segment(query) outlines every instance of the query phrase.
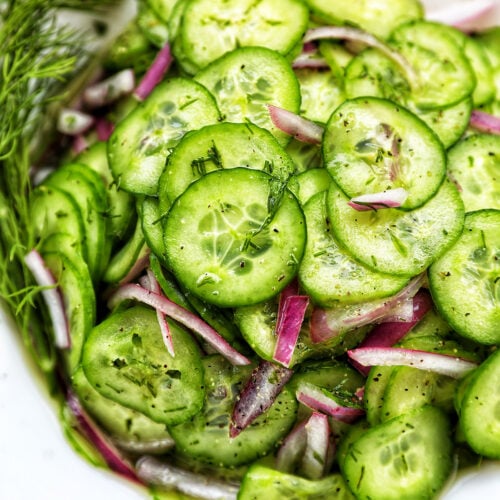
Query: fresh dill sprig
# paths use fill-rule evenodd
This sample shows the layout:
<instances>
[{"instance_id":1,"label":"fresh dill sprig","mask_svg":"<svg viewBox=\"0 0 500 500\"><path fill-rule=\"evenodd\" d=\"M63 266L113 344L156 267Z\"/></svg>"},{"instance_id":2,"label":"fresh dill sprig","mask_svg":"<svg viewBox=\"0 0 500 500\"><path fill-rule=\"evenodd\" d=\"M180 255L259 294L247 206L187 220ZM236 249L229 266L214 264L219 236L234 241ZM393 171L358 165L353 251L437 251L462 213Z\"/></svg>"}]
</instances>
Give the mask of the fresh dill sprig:
<instances>
[{"instance_id":1,"label":"fresh dill sprig","mask_svg":"<svg viewBox=\"0 0 500 500\"><path fill-rule=\"evenodd\" d=\"M39 294L33 293L37 287L24 263L24 257L34 244L34 231L30 224L30 169L32 165L32 146L39 130L43 129L47 109L50 104L63 98L67 84L73 77L83 54L77 33L57 23L56 16L57 8L68 8L90 9L108 2L65 0L16 0L12 1L0 1L0 107L2 115L0 122L0 298L15 317L26 344L38 365L49 374L54 368L55 355L50 340L50 333L45 325L49 324L44 317L46 313Z\"/></svg>"}]
</instances>

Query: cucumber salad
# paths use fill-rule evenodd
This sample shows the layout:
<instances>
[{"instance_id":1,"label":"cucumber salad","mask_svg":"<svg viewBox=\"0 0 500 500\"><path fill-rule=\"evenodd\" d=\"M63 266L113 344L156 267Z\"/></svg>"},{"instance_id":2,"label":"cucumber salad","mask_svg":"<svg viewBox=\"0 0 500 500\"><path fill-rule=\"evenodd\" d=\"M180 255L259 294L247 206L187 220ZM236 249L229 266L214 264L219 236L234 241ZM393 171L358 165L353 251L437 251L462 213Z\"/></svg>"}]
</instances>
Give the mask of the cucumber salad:
<instances>
[{"instance_id":1,"label":"cucumber salad","mask_svg":"<svg viewBox=\"0 0 500 500\"><path fill-rule=\"evenodd\" d=\"M31 237L11 251L22 255L20 292L1 295L20 311L30 307L39 322L21 321L25 340L59 405L63 431L75 450L96 466L107 467L140 486L154 498L258 499L437 499L460 472L500 458L500 254L500 28L469 29L470 18L431 20L418 0L139 0L131 20L107 48L95 55L85 78L50 118L53 126L32 166L24 210ZM471 16L482 13L470 1Z\"/></svg>"}]
</instances>

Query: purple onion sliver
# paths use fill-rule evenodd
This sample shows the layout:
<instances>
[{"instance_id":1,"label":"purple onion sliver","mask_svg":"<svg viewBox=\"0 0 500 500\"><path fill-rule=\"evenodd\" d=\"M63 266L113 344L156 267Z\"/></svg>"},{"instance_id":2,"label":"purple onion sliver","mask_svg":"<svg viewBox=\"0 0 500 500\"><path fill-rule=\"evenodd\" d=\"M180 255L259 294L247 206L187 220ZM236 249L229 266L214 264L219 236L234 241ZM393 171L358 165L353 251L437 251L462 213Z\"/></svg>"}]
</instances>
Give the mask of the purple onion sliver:
<instances>
[{"instance_id":1,"label":"purple onion sliver","mask_svg":"<svg viewBox=\"0 0 500 500\"><path fill-rule=\"evenodd\" d=\"M143 101L154 89L162 80L164 76L168 71L173 61L173 58L171 52L170 45L167 43L157 54L154 60L134 92L135 97L141 101Z\"/></svg>"}]
</instances>

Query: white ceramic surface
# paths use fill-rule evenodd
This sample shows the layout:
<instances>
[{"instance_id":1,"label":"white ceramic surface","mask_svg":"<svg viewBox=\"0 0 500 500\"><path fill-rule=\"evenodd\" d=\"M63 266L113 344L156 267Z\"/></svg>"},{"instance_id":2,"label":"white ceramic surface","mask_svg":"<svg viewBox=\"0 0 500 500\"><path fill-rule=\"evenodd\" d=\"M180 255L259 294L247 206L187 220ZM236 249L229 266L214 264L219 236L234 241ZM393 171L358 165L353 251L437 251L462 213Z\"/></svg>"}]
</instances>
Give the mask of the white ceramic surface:
<instances>
[{"instance_id":1,"label":"white ceramic surface","mask_svg":"<svg viewBox=\"0 0 500 500\"><path fill-rule=\"evenodd\" d=\"M0 310L0 500L108 500L112 499L137 500L148 498L147 493L108 472L90 466L73 451L65 440L55 411L44 390L34 376L29 360L25 356L14 325ZM500 499L500 465L489 465L476 472L463 477L442 495L443 500L468 500L474 498L485 500ZM430 15L438 18L445 4L453 3L467 6L471 0L426 0ZM494 13L490 13L478 21L484 26L500 23L500 0L498 0L498 7ZM484 0L472 0L479 3Z\"/></svg>"}]
</instances>

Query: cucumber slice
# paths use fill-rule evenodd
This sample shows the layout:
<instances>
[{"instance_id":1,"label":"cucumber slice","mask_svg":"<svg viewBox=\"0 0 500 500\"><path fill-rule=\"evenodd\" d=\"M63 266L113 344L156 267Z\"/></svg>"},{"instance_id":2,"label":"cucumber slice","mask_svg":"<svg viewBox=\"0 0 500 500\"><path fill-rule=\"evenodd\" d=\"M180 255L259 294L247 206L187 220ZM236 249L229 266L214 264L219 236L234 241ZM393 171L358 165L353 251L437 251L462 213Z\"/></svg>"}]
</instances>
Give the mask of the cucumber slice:
<instances>
[{"instance_id":1,"label":"cucumber slice","mask_svg":"<svg viewBox=\"0 0 500 500\"><path fill-rule=\"evenodd\" d=\"M497 350L476 370L463 381L457 394L456 405L459 416L459 423L466 440L472 449L483 456L493 459L500 459L500 419L498 413L500 397L499 389L500 385L500 351Z\"/></svg>"},{"instance_id":2,"label":"cucumber slice","mask_svg":"<svg viewBox=\"0 0 500 500\"><path fill-rule=\"evenodd\" d=\"M82 218L84 230L84 243L86 247L86 258L91 275L94 280L98 279L107 265L111 249L110 241L107 237L108 229L106 216L108 207L106 191L101 177L94 171L82 164L70 163L62 166L50 174L44 181L44 185L53 186L64 191L75 199Z\"/></svg>"},{"instance_id":3,"label":"cucumber slice","mask_svg":"<svg viewBox=\"0 0 500 500\"><path fill-rule=\"evenodd\" d=\"M433 22L420 20L402 25L391 34L391 41L395 47L411 65L417 74L417 82L412 82L412 98L417 107L424 109L433 108L443 108L457 103L468 97L472 96L476 83L475 75L468 59L465 54L464 49L466 38L464 34L445 25Z\"/></svg>"},{"instance_id":4,"label":"cucumber slice","mask_svg":"<svg viewBox=\"0 0 500 500\"><path fill-rule=\"evenodd\" d=\"M260 464L254 464L249 468L244 477L238 495L238 500L258 500L265 498L268 500L281 500L284 498L297 499L302 498L306 499L325 500L332 498L336 500L354 500L355 497L349 491L342 476L338 473L329 475L319 480L310 480L299 476L278 471Z\"/></svg>"},{"instance_id":5,"label":"cucumber slice","mask_svg":"<svg viewBox=\"0 0 500 500\"><path fill-rule=\"evenodd\" d=\"M362 97L346 101L334 111L326 126L323 141L323 154L325 166L341 189L350 197L397 188L404 188L409 194L402 207L406 209L415 208L422 205L434 195L444 179L446 167L444 150L439 140L429 127L415 115L391 101L374 97Z\"/></svg>"},{"instance_id":6,"label":"cucumber slice","mask_svg":"<svg viewBox=\"0 0 500 500\"><path fill-rule=\"evenodd\" d=\"M464 138L448 151L448 172L451 179L457 184L467 212L488 208L500 209L500 185L498 178L500 171L500 136L488 134L475 134Z\"/></svg>"},{"instance_id":7,"label":"cucumber slice","mask_svg":"<svg viewBox=\"0 0 500 500\"><path fill-rule=\"evenodd\" d=\"M164 232L165 244L169 267L186 289L210 303L224 307L235 307L261 302L279 293L294 276L303 253L306 238L304 216L296 199L281 183L264 172L245 168L236 168L211 172L190 185L186 191L175 201L165 220Z\"/></svg>"},{"instance_id":8,"label":"cucumber slice","mask_svg":"<svg viewBox=\"0 0 500 500\"><path fill-rule=\"evenodd\" d=\"M325 168L312 168L302 172L295 177L295 185L289 184L290 189L296 196L303 207L315 194L328 190L331 181L331 177Z\"/></svg>"},{"instance_id":9,"label":"cucumber slice","mask_svg":"<svg viewBox=\"0 0 500 500\"><path fill-rule=\"evenodd\" d=\"M325 23L354 25L383 38L387 38L397 26L412 20L422 18L424 14L422 4L416 0L369 0L337 0L333 2L326 0L305 0L307 4L315 16Z\"/></svg>"},{"instance_id":10,"label":"cucumber slice","mask_svg":"<svg viewBox=\"0 0 500 500\"><path fill-rule=\"evenodd\" d=\"M248 463L269 453L288 432L295 422L297 405L294 395L285 387L277 397L271 407L235 438L230 438L229 429L234 402L245 382L251 374L251 367L233 366L218 354L204 358L206 396L203 409L189 421L175 426L169 426L169 430L176 443L176 451L211 465L233 467Z\"/></svg>"},{"instance_id":11,"label":"cucumber slice","mask_svg":"<svg viewBox=\"0 0 500 500\"><path fill-rule=\"evenodd\" d=\"M285 181L294 173L295 167L292 161L270 132L250 123L222 123L207 126L187 134L179 143L168 158L167 165L160 179L159 191L160 205L168 205L162 198L166 196L171 204L194 181L209 172L219 169L241 167L263 170Z\"/></svg>"},{"instance_id":12,"label":"cucumber slice","mask_svg":"<svg viewBox=\"0 0 500 500\"><path fill-rule=\"evenodd\" d=\"M298 276L301 285L315 303L325 307L336 305L340 303L356 303L393 295L403 288L408 281L407 277L378 273L368 268L352 258L350 254L345 251L340 247L332 234L326 207L326 192L315 195L304 207L307 230L307 241L304 255L300 264Z\"/></svg>"},{"instance_id":13,"label":"cucumber slice","mask_svg":"<svg viewBox=\"0 0 500 500\"><path fill-rule=\"evenodd\" d=\"M173 322L169 323L175 349L175 357L170 356L164 344L155 312L142 306L135 306L128 309L113 313L102 322L92 329L85 343L82 358L82 366L88 380L101 395L127 407L142 413L156 422L170 425L182 422L190 418L202 408L204 396L203 371L199 350L190 334Z\"/></svg>"},{"instance_id":14,"label":"cucumber slice","mask_svg":"<svg viewBox=\"0 0 500 500\"><path fill-rule=\"evenodd\" d=\"M385 390L395 367L393 366L373 366L369 372L366 381L364 395L364 402L366 413L366 420L372 427L382 422L382 410L384 402L384 398Z\"/></svg>"},{"instance_id":15,"label":"cucumber slice","mask_svg":"<svg viewBox=\"0 0 500 500\"><path fill-rule=\"evenodd\" d=\"M429 282L431 293L439 311L456 332L479 343L488 345L500 343L500 293L498 279L500 272L500 210L482 210L466 214L464 231L456 243L429 268Z\"/></svg>"},{"instance_id":16,"label":"cucumber slice","mask_svg":"<svg viewBox=\"0 0 500 500\"><path fill-rule=\"evenodd\" d=\"M270 49L262 47L241 47L230 52L213 62L195 76L195 80L205 86L214 95L220 110L226 121L240 123L249 121L271 132L281 145L289 143L290 136L279 129L272 123L266 104L272 104L298 114L300 105L300 91L298 81L288 61L278 53Z\"/></svg>"},{"instance_id":17,"label":"cucumber slice","mask_svg":"<svg viewBox=\"0 0 500 500\"><path fill-rule=\"evenodd\" d=\"M345 90L347 97L351 99L362 96L371 96L389 99L405 107L426 123L437 135L446 148L455 143L462 135L468 126L472 107L472 100L468 96L457 103L438 109L420 109L413 99L410 86L398 65L378 50L374 49L366 49L354 57L346 68L345 81Z\"/></svg>"},{"instance_id":18,"label":"cucumber slice","mask_svg":"<svg viewBox=\"0 0 500 500\"><path fill-rule=\"evenodd\" d=\"M205 88L192 80L178 77L170 79L159 84L144 102L135 107L115 128L108 142L108 160L113 175L120 188L136 194L156 195L158 180L164 168L166 159L170 151L187 131L218 121L219 113L213 98Z\"/></svg>"},{"instance_id":19,"label":"cucumber slice","mask_svg":"<svg viewBox=\"0 0 500 500\"><path fill-rule=\"evenodd\" d=\"M55 233L44 241L42 252L45 262L57 281L63 296L70 334L71 348L63 354L65 361L67 372L72 375L80 363L84 342L95 323L96 313L96 300L91 277L87 265L81 256L72 246L73 238L69 235ZM74 250L67 251L68 245Z\"/></svg>"},{"instance_id":20,"label":"cucumber slice","mask_svg":"<svg viewBox=\"0 0 500 500\"><path fill-rule=\"evenodd\" d=\"M411 499L433 498L442 488L452 469L452 442L450 438L450 425L446 416L438 409L431 406L425 406L387 421L368 430L350 444L340 465L347 484L358 499L372 500Z\"/></svg>"},{"instance_id":21,"label":"cucumber slice","mask_svg":"<svg viewBox=\"0 0 500 500\"><path fill-rule=\"evenodd\" d=\"M288 54L300 40L307 27L308 21L308 10L301 0L261 0L257 3L253 0L189 0L184 11L179 35L182 39L183 52L192 64L199 68L203 68L228 52L240 47L251 46L261 46L274 50L283 55Z\"/></svg>"},{"instance_id":22,"label":"cucumber slice","mask_svg":"<svg viewBox=\"0 0 500 500\"><path fill-rule=\"evenodd\" d=\"M120 446L131 451L143 451L161 453L172 447L174 443L164 424L155 422L141 413L121 405L110 399L103 397L88 381L81 367L71 376L72 387L86 410L110 435L111 439Z\"/></svg>"},{"instance_id":23,"label":"cucumber slice","mask_svg":"<svg viewBox=\"0 0 500 500\"><path fill-rule=\"evenodd\" d=\"M457 190L451 182L445 180L437 194L421 207L410 211L394 209L360 212L353 209L347 204L348 199L334 183L330 186L327 199L327 204L333 232L338 241L357 259L367 266L379 272L398 275L415 276L423 271L453 244L460 235L463 227L464 215L463 203Z\"/></svg>"}]
</instances>

